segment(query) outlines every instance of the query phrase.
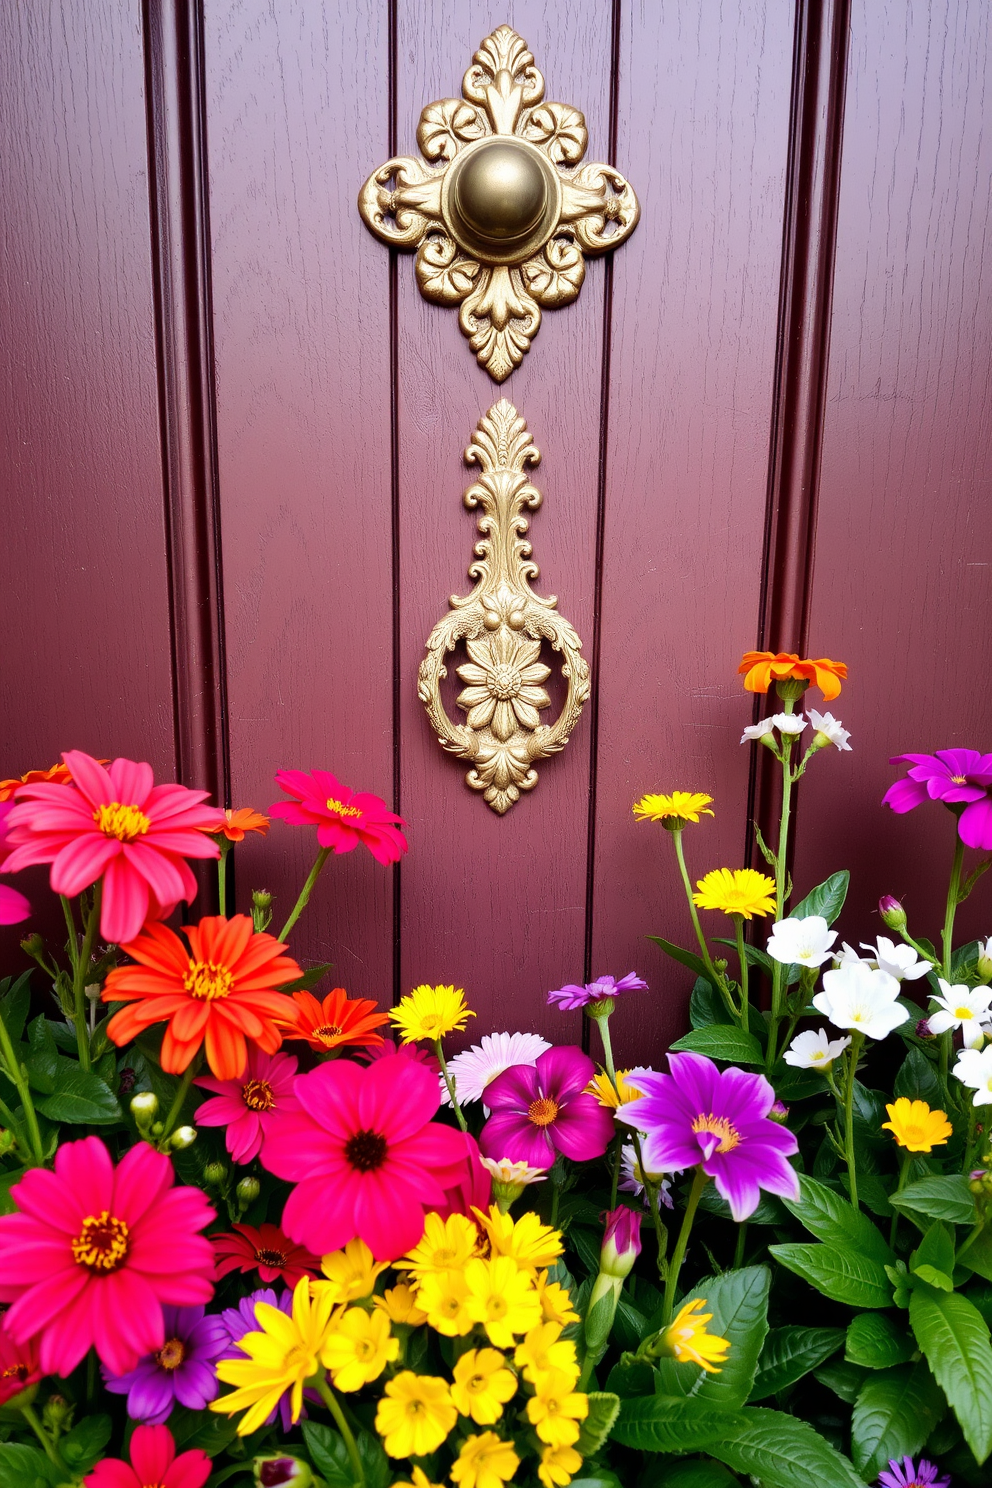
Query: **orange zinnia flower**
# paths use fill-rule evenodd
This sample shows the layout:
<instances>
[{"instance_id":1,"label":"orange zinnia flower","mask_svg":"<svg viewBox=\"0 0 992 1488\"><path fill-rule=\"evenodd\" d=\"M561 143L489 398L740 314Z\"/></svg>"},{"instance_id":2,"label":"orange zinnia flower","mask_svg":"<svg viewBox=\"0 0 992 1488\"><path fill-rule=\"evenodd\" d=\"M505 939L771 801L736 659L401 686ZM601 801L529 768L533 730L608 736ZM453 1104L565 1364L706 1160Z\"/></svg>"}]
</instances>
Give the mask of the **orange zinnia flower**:
<instances>
[{"instance_id":1,"label":"orange zinnia flower","mask_svg":"<svg viewBox=\"0 0 992 1488\"><path fill-rule=\"evenodd\" d=\"M161 1066L167 1073L182 1074L203 1044L210 1069L219 1080L239 1079L247 1065L247 1038L270 1055L279 1048L288 1005L287 996L275 989L303 975L296 961L282 954L286 947L272 935L253 932L250 916L238 915L231 918L207 917L184 929L190 950L174 932L160 923L148 923L135 940L121 947L138 965L115 969L108 975L102 996L104 1001L134 1003L112 1017L106 1030L114 1044L124 1045L154 1023L168 1020L161 1048Z\"/></svg>"},{"instance_id":2,"label":"orange zinnia flower","mask_svg":"<svg viewBox=\"0 0 992 1488\"><path fill-rule=\"evenodd\" d=\"M772 682L787 679L803 680L816 685L821 691L825 701L831 701L841 693L841 680L847 678L847 664L826 659L800 659L798 654L749 651L744 654L738 671L745 674L744 689L756 693L767 693Z\"/></svg>"},{"instance_id":3,"label":"orange zinnia flower","mask_svg":"<svg viewBox=\"0 0 992 1488\"><path fill-rule=\"evenodd\" d=\"M269 818L249 808L228 809L225 810L225 822L210 830L212 835L222 835L230 842L234 843L242 841L248 832L255 832L266 836L270 823Z\"/></svg>"},{"instance_id":4,"label":"orange zinnia flower","mask_svg":"<svg viewBox=\"0 0 992 1488\"><path fill-rule=\"evenodd\" d=\"M72 780L70 772L65 763L58 763L46 770L30 770L20 777L0 780L0 803L11 800L22 785L42 782L58 784L64 784Z\"/></svg>"},{"instance_id":5,"label":"orange zinnia flower","mask_svg":"<svg viewBox=\"0 0 992 1488\"><path fill-rule=\"evenodd\" d=\"M334 988L320 1003L310 992L302 991L291 994L295 1008L291 1017L282 1019L285 1039L305 1039L312 1048L319 1051L346 1045L377 1046L383 1043L383 1038L372 1030L388 1022L388 1014L375 1012L377 1005L373 1000L361 999L349 1000L344 988Z\"/></svg>"}]
</instances>

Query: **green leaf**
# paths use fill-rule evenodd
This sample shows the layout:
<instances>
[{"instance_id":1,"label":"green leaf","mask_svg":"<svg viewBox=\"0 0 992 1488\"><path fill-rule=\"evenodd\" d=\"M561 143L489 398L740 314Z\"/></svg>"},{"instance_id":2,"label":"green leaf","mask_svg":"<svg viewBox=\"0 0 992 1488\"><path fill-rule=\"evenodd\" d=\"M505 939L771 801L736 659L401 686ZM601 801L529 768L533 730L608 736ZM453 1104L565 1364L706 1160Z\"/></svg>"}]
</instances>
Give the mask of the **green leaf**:
<instances>
[{"instance_id":1,"label":"green leaf","mask_svg":"<svg viewBox=\"0 0 992 1488\"><path fill-rule=\"evenodd\" d=\"M800 903L790 910L789 918L804 918L815 915L821 916L826 919L828 924L832 924L840 914L847 895L850 878L850 871L844 870L833 874L809 893Z\"/></svg>"},{"instance_id":2,"label":"green leaf","mask_svg":"<svg viewBox=\"0 0 992 1488\"><path fill-rule=\"evenodd\" d=\"M817 1381L835 1394L847 1404L853 1405L867 1377L867 1370L842 1360L834 1359L814 1371L814 1376Z\"/></svg>"},{"instance_id":3,"label":"green leaf","mask_svg":"<svg viewBox=\"0 0 992 1488\"><path fill-rule=\"evenodd\" d=\"M749 1217L748 1224L779 1226L787 1223L787 1216L779 1198L763 1190L756 1208ZM713 1185L708 1185L703 1191L699 1206L702 1211L733 1222L730 1205L719 1193Z\"/></svg>"},{"instance_id":4,"label":"green leaf","mask_svg":"<svg viewBox=\"0 0 992 1488\"><path fill-rule=\"evenodd\" d=\"M363 1470L366 1488L387 1488L393 1477L384 1448L378 1437L368 1431L363 1430L356 1434L356 1443Z\"/></svg>"},{"instance_id":5,"label":"green leaf","mask_svg":"<svg viewBox=\"0 0 992 1488\"><path fill-rule=\"evenodd\" d=\"M762 1062L763 1056L760 1044L756 1038L742 1029L731 1026L712 1025L694 1030L671 1045L671 1051L690 1051L705 1055L710 1058L736 1063L757 1064Z\"/></svg>"},{"instance_id":6,"label":"green leaf","mask_svg":"<svg viewBox=\"0 0 992 1488\"><path fill-rule=\"evenodd\" d=\"M606 1381L607 1389L615 1393L622 1399L654 1394L657 1374L654 1368L645 1361L636 1359L633 1354L626 1353L612 1369Z\"/></svg>"},{"instance_id":7,"label":"green leaf","mask_svg":"<svg viewBox=\"0 0 992 1488\"><path fill-rule=\"evenodd\" d=\"M16 1442L2 1442L0 1446L0 1488L53 1488L64 1476L39 1449Z\"/></svg>"},{"instance_id":8,"label":"green leaf","mask_svg":"<svg viewBox=\"0 0 992 1488\"><path fill-rule=\"evenodd\" d=\"M310 990L318 984L333 967L334 963L322 963L306 969L300 977L293 981L282 985L276 990L288 994L298 991Z\"/></svg>"},{"instance_id":9,"label":"green leaf","mask_svg":"<svg viewBox=\"0 0 992 1488\"><path fill-rule=\"evenodd\" d=\"M911 1253L909 1264L911 1271L930 1284L948 1292L953 1290L952 1274L954 1267L955 1247L952 1232L938 1220L927 1230L919 1247Z\"/></svg>"},{"instance_id":10,"label":"green leaf","mask_svg":"<svg viewBox=\"0 0 992 1488\"><path fill-rule=\"evenodd\" d=\"M0 1014L12 1043L17 1044L21 1038L30 1007L30 986L31 970L25 972L14 981L10 978L4 978L0 986L1 995L0 1002Z\"/></svg>"},{"instance_id":11,"label":"green leaf","mask_svg":"<svg viewBox=\"0 0 992 1488\"><path fill-rule=\"evenodd\" d=\"M833 1300L859 1308L880 1309L892 1305L892 1288L883 1266L851 1249L842 1250L827 1244L793 1244L770 1245L769 1251L784 1266L806 1280L818 1290Z\"/></svg>"},{"instance_id":12,"label":"green leaf","mask_svg":"<svg viewBox=\"0 0 992 1488\"><path fill-rule=\"evenodd\" d=\"M103 1413L85 1417L59 1440L59 1449L69 1466L79 1473L88 1472L102 1452L110 1438L112 1429L111 1418Z\"/></svg>"},{"instance_id":13,"label":"green leaf","mask_svg":"<svg viewBox=\"0 0 992 1488\"><path fill-rule=\"evenodd\" d=\"M847 1328L845 1355L846 1361L874 1370L879 1370L909 1362L916 1351L914 1342L902 1328L888 1315L876 1312L858 1314Z\"/></svg>"},{"instance_id":14,"label":"green leaf","mask_svg":"<svg viewBox=\"0 0 992 1488\"><path fill-rule=\"evenodd\" d=\"M698 976L709 982L709 976L705 964L699 956L676 945L661 937L649 936L645 937L656 944L670 957L694 972Z\"/></svg>"},{"instance_id":15,"label":"green leaf","mask_svg":"<svg viewBox=\"0 0 992 1488\"><path fill-rule=\"evenodd\" d=\"M967 1441L979 1464L984 1462L992 1449L992 1345L989 1328L976 1308L961 1294L947 1294L917 1285L910 1296L910 1321L918 1344L953 1409Z\"/></svg>"},{"instance_id":16,"label":"green leaf","mask_svg":"<svg viewBox=\"0 0 992 1488\"><path fill-rule=\"evenodd\" d=\"M354 1488L355 1476L345 1444L341 1436L327 1426L307 1420L302 1422L302 1432L309 1457L318 1474L330 1488Z\"/></svg>"},{"instance_id":17,"label":"green leaf","mask_svg":"<svg viewBox=\"0 0 992 1488\"><path fill-rule=\"evenodd\" d=\"M941 1107L943 1096L935 1064L918 1047L910 1047L906 1057L896 1076L894 1084L894 1094L896 1098L919 1099L925 1101L933 1110Z\"/></svg>"},{"instance_id":18,"label":"green leaf","mask_svg":"<svg viewBox=\"0 0 992 1488\"><path fill-rule=\"evenodd\" d=\"M92 1071L85 1071L73 1061L58 1056L55 1071L55 1092L35 1101L37 1109L54 1121L78 1124L101 1124L122 1120L122 1111L115 1096L103 1080Z\"/></svg>"},{"instance_id":19,"label":"green leaf","mask_svg":"<svg viewBox=\"0 0 992 1488\"><path fill-rule=\"evenodd\" d=\"M706 1330L729 1341L731 1347L719 1373L710 1374L700 1369L689 1394L707 1404L729 1408L743 1405L751 1392L768 1328L767 1314L771 1272L767 1266L753 1266L727 1272L700 1282L684 1300L689 1301L697 1297L705 1300L705 1311L714 1315Z\"/></svg>"},{"instance_id":20,"label":"green leaf","mask_svg":"<svg viewBox=\"0 0 992 1488\"><path fill-rule=\"evenodd\" d=\"M32 1089L49 1095L54 1089L58 1055L48 1022L43 1015L38 1015L28 1026L28 1036L29 1048L27 1054L21 1048L21 1058L28 1072L28 1080Z\"/></svg>"},{"instance_id":21,"label":"green leaf","mask_svg":"<svg viewBox=\"0 0 992 1488\"><path fill-rule=\"evenodd\" d=\"M723 1439L709 1444L708 1452L738 1473L769 1488L856 1488L864 1486L848 1460L806 1422L784 1413L760 1407L736 1412L737 1421Z\"/></svg>"},{"instance_id":22,"label":"green leaf","mask_svg":"<svg viewBox=\"0 0 992 1488\"><path fill-rule=\"evenodd\" d=\"M744 946L745 957L749 965L756 966L769 975L773 975L774 965L772 958L763 950L746 942ZM715 943L727 946L737 952L737 940L727 937L716 936L712 938Z\"/></svg>"},{"instance_id":23,"label":"green leaf","mask_svg":"<svg viewBox=\"0 0 992 1488\"><path fill-rule=\"evenodd\" d=\"M707 977L703 976L696 979L690 999L690 1026L696 1029L716 1024L722 1026L738 1026L722 998Z\"/></svg>"},{"instance_id":24,"label":"green leaf","mask_svg":"<svg viewBox=\"0 0 992 1488\"><path fill-rule=\"evenodd\" d=\"M915 1213L954 1224L974 1224L976 1215L974 1197L970 1192L967 1179L958 1173L944 1176L934 1175L908 1185L899 1193L890 1195L890 1204L901 1211Z\"/></svg>"},{"instance_id":25,"label":"green leaf","mask_svg":"<svg viewBox=\"0 0 992 1488\"><path fill-rule=\"evenodd\" d=\"M739 1480L731 1475L722 1464L696 1459L675 1464L665 1472L660 1482L662 1488L737 1488ZM574 1480L571 1488L575 1488Z\"/></svg>"},{"instance_id":26,"label":"green leaf","mask_svg":"<svg viewBox=\"0 0 992 1488\"><path fill-rule=\"evenodd\" d=\"M867 1379L860 1392L852 1415L852 1456L855 1465L865 1479L873 1480L891 1459L916 1454L945 1413L946 1403L925 1361L901 1365Z\"/></svg>"},{"instance_id":27,"label":"green leaf","mask_svg":"<svg viewBox=\"0 0 992 1488\"><path fill-rule=\"evenodd\" d=\"M216 1457L233 1442L237 1434L237 1421L230 1417L203 1411L184 1410L180 1417L179 1408L175 1407L169 1419L169 1425L178 1446L184 1450L198 1448L211 1458Z\"/></svg>"},{"instance_id":28,"label":"green leaf","mask_svg":"<svg viewBox=\"0 0 992 1488\"><path fill-rule=\"evenodd\" d=\"M768 1334L760 1357L754 1383L748 1401L753 1404L785 1390L836 1352L844 1343L844 1331L838 1328L812 1328L797 1326L789 1326L771 1330Z\"/></svg>"},{"instance_id":29,"label":"green leaf","mask_svg":"<svg viewBox=\"0 0 992 1488\"><path fill-rule=\"evenodd\" d=\"M818 1239L839 1248L852 1247L862 1255L881 1264L894 1262L895 1257L881 1233L868 1217L822 1183L804 1174L799 1174L800 1198L796 1201L787 1199L783 1201L792 1214Z\"/></svg>"},{"instance_id":30,"label":"green leaf","mask_svg":"<svg viewBox=\"0 0 992 1488\"><path fill-rule=\"evenodd\" d=\"M653 1452L683 1452L706 1449L730 1428L742 1412L730 1412L705 1406L700 1402L682 1397L657 1396L622 1399L619 1415L613 1430L613 1439L626 1446Z\"/></svg>"},{"instance_id":31,"label":"green leaf","mask_svg":"<svg viewBox=\"0 0 992 1488\"><path fill-rule=\"evenodd\" d=\"M583 1458L591 1457L601 1448L608 1438L620 1411L620 1397L614 1393L593 1391L588 1393L588 1414L582 1422L579 1436L575 1448Z\"/></svg>"},{"instance_id":32,"label":"green leaf","mask_svg":"<svg viewBox=\"0 0 992 1488\"><path fill-rule=\"evenodd\" d=\"M970 1245L961 1257L958 1264L992 1282L992 1228L987 1226Z\"/></svg>"}]
</instances>

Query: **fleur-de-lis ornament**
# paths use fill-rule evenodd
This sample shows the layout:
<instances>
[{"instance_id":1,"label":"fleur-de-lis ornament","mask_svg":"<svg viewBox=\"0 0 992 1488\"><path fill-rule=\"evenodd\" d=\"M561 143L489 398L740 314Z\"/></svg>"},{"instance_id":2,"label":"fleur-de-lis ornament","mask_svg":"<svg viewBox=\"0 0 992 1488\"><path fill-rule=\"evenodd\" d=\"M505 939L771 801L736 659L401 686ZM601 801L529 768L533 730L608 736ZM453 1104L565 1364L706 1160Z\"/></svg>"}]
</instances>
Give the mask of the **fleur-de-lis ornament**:
<instances>
[{"instance_id":1,"label":"fleur-de-lis ornament","mask_svg":"<svg viewBox=\"0 0 992 1488\"><path fill-rule=\"evenodd\" d=\"M499 383L520 363L540 325L542 308L558 308L577 298L585 275L584 254L604 252L621 244L637 224L640 206L626 179L609 165L582 161L587 142L585 119L579 109L544 100L544 80L521 36L504 24L484 40L464 78L461 99L448 98L429 104L421 114L416 138L424 158L394 157L376 170L361 189L358 209L370 230L391 246L416 250L416 277L424 298L444 305L461 304L459 322L480 364Z\"/></svg>"}]
</instances>

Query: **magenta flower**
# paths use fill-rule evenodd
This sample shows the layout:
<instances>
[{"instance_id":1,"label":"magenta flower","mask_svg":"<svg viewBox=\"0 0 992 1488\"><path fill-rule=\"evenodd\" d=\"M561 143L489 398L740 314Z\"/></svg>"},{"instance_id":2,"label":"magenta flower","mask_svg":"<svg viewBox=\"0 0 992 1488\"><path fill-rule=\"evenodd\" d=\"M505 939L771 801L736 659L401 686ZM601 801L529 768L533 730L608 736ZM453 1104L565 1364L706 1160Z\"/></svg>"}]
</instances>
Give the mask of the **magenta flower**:
<instances>
[{"instance_id":1,"label":"magenta flower","mask_svg":"<svg viewBox=\"0 0 992 1488\"><path fill-rule=\"evenodd\" d=\"M16 924L28 918L31 912L30 903L23 894L5 885L0 885L0 924ZM3 865L10 851L7 842L7 819L14 806L13 801L0 802L0 872L5 871Z\"/></svg>"},{"instance_id":2,"label":"magenta flower","mask_svg":"<svg viewBox=\"0 0 992 1488\"><path fill-rule=\"evenodd\" d=\"M226 1127L225 1139L228 1152L236 1163L246 1164L259 1155L265 1136L278 1114L301 1109L293 1092L298 1060L283 1053L267 1054L255 1045L249 1044L245 1071L239 1079L223 1081L206 1075L195 1080L197 1086L216 1093L216 1098L201 1103L195 1118L197 1126Z\"/></svg>"},{"instance_id":3,"label":"magenta flower","mask_svg":"<svg viewBox=\"0 0 992 1488\"><path fill-rule=\"evenodd\" d=\"M269 808L270 816L279 817L292 824L316 826L319 846L340 853L352 851L361 841L378 861L385 865L398 861L407 850L407 840L399 829L406 824L402 818L388 811L385 801L371 793L355 791L340 784L330 772L318 769L308 773L297 770L281 770L275 775L276 783L294 800L277 802Z\"/></svg>"},{"instance_id":4,"label":"magenta flower","mask_svg":"<svg viewBox=\"0 0 992 1488\"><path fill-rule=\"evenodd\" d=\"M641 1250L640 1229L643 1215L625 1206L620 1206L604 1214L605 1231L601 1249L599 1267L601 1272L619 1279L625 1278L631 1270Z\"/></svg>"},{"instance_id":5,"label":"magenta flower","mask_svg":"<svg viewBox=\"0 0 992 1488\"><path fill-rule=\"evenodd\" d=\"M162 1348L143 1357L132 1371L116 1377L105 1366L102 1371L107 1391L127 1395L127 1412L132 1419L153 1425L162 1424L168 1419L176 1402L190 1409L201 1410L218 1394L218 1382L212 1365L230 1344L228 1330L218 1316L207 1317L203 1306L182 1308L163 1306L165 1341Z\"/></svg>"},{"instance_id":6,"label":"magenta flower","mask_svg":"<svg viewBox=\"0 0 992 1488\"><path fill-rule=\"evenodd\" d=\"M908 812L929 799L942 801L949 806L964 806L957 825L960 838L967 846L980 849L992 849L992 800L988 794L992 783L992 754L983 755L971 749L957 748L938 751L934 754L908 754L892 757L890 763L909 763L908 778L894 783L884 795L882 803L900 814Z\"/></svg>"},{"instance_id":7,"label":"magenta flower","mask_svg":"<svg viewBox=\"0 0 992 1488\"><path fill-rule=\"evenodd\" d=\"M935 1465L921 1458L918 1467L914 1467L912 1459L906 1455L901 1464L895 1459L889 1460L889 1468L881 1472L878 1479L879 1488L950 1488L951 1478L947 1475L941 1474Z\"/></svg>"},{"instance_id":8,"label":"magenta flower","mask_svg":"<svg viewBox=\"0 0 992 1488\"><path fill-rule=\"evenodd\" d=\"M478 1144L470 1134L465 1133L461 1135L464 1154L455 1183L447 1183L444 1203L435 1209L443 1220L455 1212L472 1219L474 1209L486 1211L490 1203L492 1191L492 1176L481 1163Z\"/></svg>"},{"instance_id":9,"label":"magenta flower","mask_svg":"<svg viewBox=\"0 0 992 1488\"><path fill-rule=\"evenodd\" d=\"M634 973L629 973L618 980L611 976L605 975L586 985L569 984L547 994L547 1004L558 1006L563 1012L587 1007L591 1004L611 999L627 991L647 989L647 983Z\"/></svg>"},{"instance_id":10,"label":"magenta flower","mask_svg":"<svg viewBox=\"0 0 992 1488\"><path fill-rule=\"evenodd\" d=\"M714 1180L718 1192L729 1204L735 1222L747 1220L758 1205L761 1188L789 1199L799 1198L798 1178L787 1158L799 1150L795 1135L768 1117L776 1100L774 1090L766 1078L731 1067L721 1072L709 1058L690 1052L667 1055L671 1074L649 1072L637 1078L642 1097L618 1109L617 1118L644 1133L643 1160L648 1171L661 1172L698 1166Z\"/></svg>"},{"instance_id":11,"label":"magenta flower","mask_svg":"<svg viewBox=\"0 0 992 1488\"><path fill-rule=\"evenodd\" d=\"M83 1480L85 1488L202 1488L211 1471L211 1459L198 1447L175 1456L175 1440L166 1426L140 1425L133 1431L129 1448L130 1464L119 1459L107 1458L100 1460Z\"/></svg>"},{"instance_id":12,"label":"magenta flower","mask_svg":"<svg viewBox=\"0 0 992 1488\"><path fill-rule=\"evenodd\" d=\"M592 1060L573 1045L550 1048L539 1055L533 1065L516 1065L500 1074L486 1086L485 1099L493 1114L481 1132L480 1145L483 1155L496 1160L523 1161L533 1168L551 1168L559 1151L572 1160L583 1161L602 1157L614 1133L612 1114L585 1090L596 1073Z\"/></svg>"}]
</instances>

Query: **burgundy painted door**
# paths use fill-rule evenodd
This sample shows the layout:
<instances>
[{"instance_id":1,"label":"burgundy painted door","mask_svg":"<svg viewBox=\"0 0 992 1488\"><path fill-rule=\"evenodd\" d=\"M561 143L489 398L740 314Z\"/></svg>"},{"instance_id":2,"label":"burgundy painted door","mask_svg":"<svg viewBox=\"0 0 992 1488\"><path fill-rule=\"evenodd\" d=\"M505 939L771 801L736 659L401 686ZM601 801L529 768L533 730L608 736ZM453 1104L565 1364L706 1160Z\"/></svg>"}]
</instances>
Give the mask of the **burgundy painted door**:
<instances>
[{"instance_id":1,"label":"burgundy painted door","mask_svg":"<svg viewBox=\"0 0 992 1488\"><path fill-rule=\"evenodd\" d=\"M4 775L51 763L64 747L139 757L236 805L268 806L276 768L322 766L387 798L409 823L410 855L390 873L359 852L330 864L293 950L330 962L349 991L388 1003L418 980L464 984L481 1030L518 1026L577 1038L579 1025L544 1008L548 988L595 973L640 970L652 988L617 1016L620 1058L655 1057L683 1023L689 980L643 938L688 930L661 831L635 823L629 807L644 790L708 789L717 818L692 836L693 870L740 865L749 851L749 812L768 817L768 783L737 739L752 713L734 671L741 652L758 644L844 659L852 677L839 706L856 752L819 761L799 804L798 888L850 863L855 880L841 929L850 940L874 935L879 892L901 893L930 932L939 910L931 866L950 855L948 822L882 813L890 753L960 744L989 749L992 420L988 224L992 147L984 122L992 20L983 0L744 0L732 7L657 0L318 0L274 6L266 0L11 0L0 7L2 477L6 500ZM453 593L466 593L475 518L461 506L468 436L499 391L473 360L452 313L419 298L411 265L369 235L355 209L359 185L390 153L411 153L420 107L455 93L476 45L503 21L525 36L554 96L586 112L591 158L616 161L642 199L641 225L613 259L592 261L578 302L547 317L532 350L501 390L524 415L543 456L536 478L546 501L531 523L542 593L556 592L593 665L593 693L566 752L543 766L539 788L499 818L437 747L415 689L425 639ZM263 885L287 903L309 865L310 839L277 822L268 841L239 850L237 897ZM992 931L981 894L966 908L966 928Z\"/></svg>"}]
</instances>

